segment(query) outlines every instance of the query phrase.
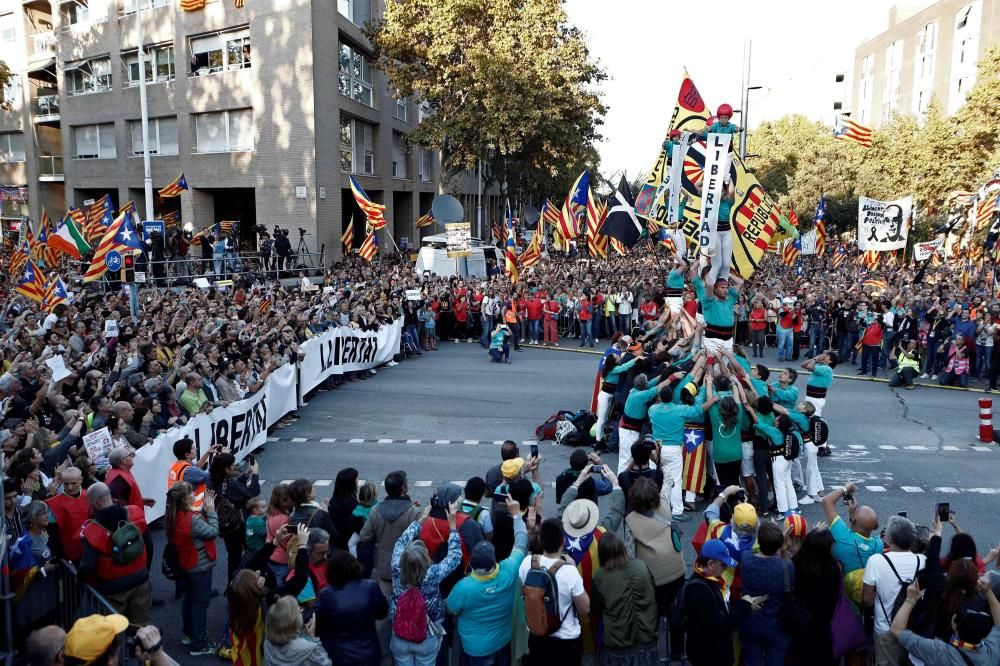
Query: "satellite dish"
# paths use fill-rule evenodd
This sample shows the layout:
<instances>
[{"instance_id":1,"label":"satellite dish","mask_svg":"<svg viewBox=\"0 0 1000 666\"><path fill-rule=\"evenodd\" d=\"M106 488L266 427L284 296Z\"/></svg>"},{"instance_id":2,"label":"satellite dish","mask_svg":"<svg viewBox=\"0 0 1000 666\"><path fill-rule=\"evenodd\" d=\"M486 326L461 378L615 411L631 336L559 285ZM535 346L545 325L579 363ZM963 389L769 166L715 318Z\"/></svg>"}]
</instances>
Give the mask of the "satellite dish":
<instances>
[{"instance_id":1,"label":"satellite dish","mask_svg":"<svg viewBox=\"0 0 1000 666\"><path fill-rule=\"evenodd\" d=\"M528 227L532 227L536 225L540 216L540 211L531 205L526 205L522 210L522 223Z\"/></svg>"},{"instance_id":2,"label":"satellite dish","mask_svg":"<svg viewBox=\"0 0 1000 666\"><path fill-rule=\"evenodd\" d=\"M432 202L431 212L435 221L444 224L458 222L464 220L464 210L460 202L455 198L449 195L436 195Z\"/></svg>"}]
</instances>

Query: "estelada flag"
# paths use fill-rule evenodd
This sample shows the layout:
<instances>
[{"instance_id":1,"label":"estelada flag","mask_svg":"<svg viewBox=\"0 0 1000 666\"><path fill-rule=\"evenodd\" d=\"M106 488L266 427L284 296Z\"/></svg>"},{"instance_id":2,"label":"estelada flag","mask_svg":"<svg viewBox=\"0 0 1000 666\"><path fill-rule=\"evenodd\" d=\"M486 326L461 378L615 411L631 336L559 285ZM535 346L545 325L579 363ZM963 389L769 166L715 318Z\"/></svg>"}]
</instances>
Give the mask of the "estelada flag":
<instances>
[{"instance_id":1,"label":"estelada flag","mask_svg":"<svg viewBox=\"0 0 1000 666\"><path fill-rule=\"evenodd\" d=\"M601 225L603 213L602 212L602 204L597 201L593 193L593 189L588 188L587 213L587 223L586 236L589 255L593 257L607 258L607 236L603 236L599 235L599 230ZM604 207L603 212L606 212L606 207Z\"/></svg>"},{"instance_id":2,"label":"estelada flag","mask_svg":"<svg viewBox=\"0 0 1000 666\"><path fill-rule=\"evenodd\" d=\"M704 427L685 426L684 430L683 459L683 487L685 491L698 494L704 492L707 476L705 441Z\"/></svg>"},{"instance_id":3,"label":"estelada flag","mask_svg":"<svg viewBox=\"0 0 1000 666\"><path fill-rule=\"evenodd\" d=\"M590 187L590 180L589 169L585 169L576 180L566 197L560 215L558 226L560 233L564 239L576 238L580 232L580 216L586 212Z\"/></svg>"},{"instance_id":4,"label":"estelada flag","mask_svg":"<svg viewBox=\"0 0 1000 666\"><path fill-rule=\"evenodd\" d=\"M187 191L189 188L185 177L182 172L175 180L163 188L159 190L158 194L162 198L168 198L180 196L183 191Z\"/></svg>"},{"instance_id":5,"label":"estelada flag","mask_svg":"<svg viewBox=\"0 0 1000 666\"><path fill-rule=\"evenodd\" d=\"M386 223L384 216L385 205L374 202L369 198L361 186L353 176L349 176L352 193L357 204L365 214L369 224L376 231L385 227Z\"/></svg>"},{"instance_id":6,"label":"estelada flag","mask_svg":"<svg viewBox=\"0 0 1000 666\"><path fill-rule=\"evenodd\" d=\"M353 247L353 218L351 218L341 237L343 253L345 255L350 253Z\"/></svg>"},{"instance_id":7,"label":"estelada flag","mask_svg":"<svg viewBox=\"0 0 1000 666\"><path fill-rule=\"evenodd\" d=\"M14 291L40 303L43 301L45 284L45 276L37 266L33 260L29 259L19 279Z\"/></svg>"},{"instance_id":8,"label":"estelada flag","mask_svg":"<svg viewBox=\"0 0 1000 666\"><path fill-rule=\"evenodd\" d=\"M730 174L734 179L737 197L732 209L732 220L734 232L732 266L745 279L750 277L761 260L779 225L780 213L776 204L753 174L749 173L738 155L733 154ZM692 242L697 242L700 225L700 195L696 187L704 168L706 144L703 140L694 144L689 148L685 157L681 187L689 200L681 212L683 234ZM671 129L702 132L710 115L708 108L690 77L685 73L672 118ZM660 157L654 168L666 162L665 150L661 148Z\"/></svg>"}]
</instances>

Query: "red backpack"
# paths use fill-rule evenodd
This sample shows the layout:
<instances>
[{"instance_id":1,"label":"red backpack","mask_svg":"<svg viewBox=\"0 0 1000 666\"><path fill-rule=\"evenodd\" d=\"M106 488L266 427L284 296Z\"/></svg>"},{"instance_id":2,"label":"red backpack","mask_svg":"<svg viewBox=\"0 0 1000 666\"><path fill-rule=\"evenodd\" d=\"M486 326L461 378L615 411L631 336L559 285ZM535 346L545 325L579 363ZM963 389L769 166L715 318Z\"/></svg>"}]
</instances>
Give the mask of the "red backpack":
<instances>
[{"instance_id":1,"label":"red backpack","mask_svg":"<svg viewBox=\"0 0 1000 666\"><path fill-rule=\"evenodd\" d=\"M411 587L404 592L396 602L396 611L392 626L394 634L403 640L415 643L421 643L426 639L428 618L426 601L418 587Z\"/></svg>"}]
</instances>

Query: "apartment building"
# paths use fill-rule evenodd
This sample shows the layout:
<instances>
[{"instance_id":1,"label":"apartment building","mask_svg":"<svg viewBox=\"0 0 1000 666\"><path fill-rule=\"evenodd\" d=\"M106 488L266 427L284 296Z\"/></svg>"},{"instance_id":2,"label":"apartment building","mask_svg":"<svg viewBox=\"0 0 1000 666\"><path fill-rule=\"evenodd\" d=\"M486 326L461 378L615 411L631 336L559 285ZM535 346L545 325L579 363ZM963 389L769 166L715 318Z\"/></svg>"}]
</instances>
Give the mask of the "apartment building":
<instances>
[{"instance_id":1,"label":"apartment building","mask_svg":"<svg viewBox=\"0 0 1000 666\"><path fill-rule=\"evenodd\" d=\"M889 26L887 30L863 43L855 50L854 63L852 118L863 124L877 127L896 113L920 115L926 112L932 98L936 99L944 112L951 115L961 107L975 83L977 63L989 47L1000 41L1000 0L941 0L937 2L893 7L889 13Z\"/></svg>"},{"instance_id":2,"label":"apartment building","mask_svg":"<svg viewBox=\"0 0 1000 666\"><path fill-rule=\"evenodd\" d=\"M179 210L184 223L198 229L222 220L239 220L242 240L252 242L255 225L287 227L295 246L302 228L310 252L324 245L331 260L341 257L341 234L348 221L355 219L355 246L361 245L364 217L352 199L348 176L352 173L373 200L386 204L387 233L379 233L383 251L406 238L411 246L434 229L415 230L414 223L439 190L439 155L409 144L406 139L426 111L412 99L396 99L383 74L371 66L371 47L361 31L364 23L382 12L384 0L251 0L242 7L232 0L207 0L203 9L184 12L174 0L0 0L0 56L17 75L17 81L2 92L14 107L0 114L0 186L27 186L27 202L3 201L0 217L40 219L42 206L55 219L70 206L79 207L108 192L117 207L132 199L144 211L142 141L139 94L140 75L146 78L153 185L158 190L183 172L191 190L172 200L155 197L153 218ZM145 71L141 73L137 55L140 43L146 54ZM484 197L484 209L498 210L496 199ZM467 219L474 220L475 209L466 208Z\"/></svg>"}]
</instances>

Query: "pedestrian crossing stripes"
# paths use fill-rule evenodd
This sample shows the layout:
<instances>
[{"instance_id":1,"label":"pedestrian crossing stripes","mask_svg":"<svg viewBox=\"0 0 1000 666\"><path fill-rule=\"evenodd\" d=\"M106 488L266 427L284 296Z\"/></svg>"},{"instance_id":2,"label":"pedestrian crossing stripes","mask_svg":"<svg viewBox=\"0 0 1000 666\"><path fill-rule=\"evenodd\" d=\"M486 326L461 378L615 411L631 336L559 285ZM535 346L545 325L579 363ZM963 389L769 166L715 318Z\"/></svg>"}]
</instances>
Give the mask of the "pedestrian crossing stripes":
<instances>
[{"instance_id":1,"label":"pedestrian crossing stripes","mask_svg":"<svg viewBox=\"0 0 1000 666\"><path fill-rule=\"evenodd\" d=\"M305 437L272 437L267 437L267 442L280 442L303 443L307 442L365 444L379 444L383 445L396 444L468 445L502 445L506 440L453 439L379 438L372 439L364 438L343 438L325 437L317 439ZM944 445L940 447L921 445L902 445L884 444L872 445L854 443L828 446L831 450L869 451L875 449L885 451L914 451L935 452L939 450L947 452L987 452L1000 450L998 446L977 444L959 446L955 445ZM536 440L524 440L518 443L521 447L540 443ZM554 441L548 444L555 445Z\"/></svg>"}]
</instances>

